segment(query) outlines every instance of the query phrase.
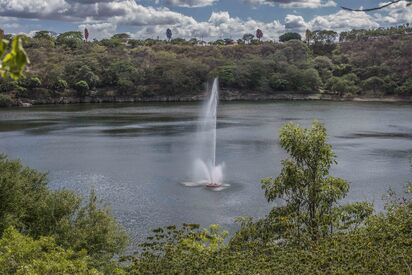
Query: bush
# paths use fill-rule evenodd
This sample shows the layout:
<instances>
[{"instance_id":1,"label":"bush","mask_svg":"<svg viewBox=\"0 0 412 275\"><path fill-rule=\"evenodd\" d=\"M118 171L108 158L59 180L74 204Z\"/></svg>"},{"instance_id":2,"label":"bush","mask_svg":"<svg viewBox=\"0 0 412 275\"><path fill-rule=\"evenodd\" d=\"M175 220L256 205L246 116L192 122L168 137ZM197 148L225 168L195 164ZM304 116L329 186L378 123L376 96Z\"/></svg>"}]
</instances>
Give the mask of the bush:
<instances>
[{"instance_id":1,"label":"bush","mask_svg":"<svg viewBox=\"0 0 412 275\"><path fill-rule=\"evenodd\" d=\"M14 103L13 99L8 95L2 94L0 94L0 107L10 107L15 104Z\"/></svg>"},{"instance_id":2,"label":"bush","mask_svg":"<svg viewBox=\"0 0 412 275\"><path fill-rule=\"evenodd\" d=\"M181 230L174 227L158 231L158 235L164 235L158 239L153 235L146 245L150 253L144 253L132 258L132 264L126 271L132 274L262 274L409 274L412 263L412 255L409 250L412 243L411 231L412 225L412 204L410 199L407 203L395 206L384 213L369 218L365 226L345 232L334 233L315 242L310 242L306 245L295 245L284 241L276 243L272 242L259 243L247 238L237 243L233 239L226 245L217 246L217 249L193 249L191 244L197 243L196 247L201 248L208 244L191 231L181 234ZM219 239L219 235L209 233L209 241ZM152 247L161 248L158 254L151 252ZM250 236L256 232L250 227L246 233ZM171 236L171 240L161 244L162 240L167 236ZM176 232L176 235L166 233L170 231ZM179 241L183 239L189 239L189 241ZM265 230L262 234L269 234Z\"/></svg>"},{"instance_id":3,"label":"bush","mask_svg":"<svg viewBox=\"0 0 412 275\"><path fill-rule=\"evenodd\" d=\"M287 91L289 86L289 82L287 80L280 78L282 77L278 74L273 74L271 78L270 79L270 87L275 91Z\"/></svg>"},{"instance_id":4,"label":"bush","mask_svg":"<svg viewBox=\"0 0 412 275\"><path fill-rule=\"evenodd\" d=\"M81 96L86 96L89 90L90 90L89 86L87 82L83 80L82 80L75 83L74 88L78 93Z\"/></svg>"},{"instance_id":5,"label":"bush","mask_svg":"<svg viewBox=\"0 0 412 275\"><path fill-rule=\"evenodd\" d=\"M102 269L111 265L111 258L125 247L127 239L125 232L116 222L108 209L98 207L96 195L92 192L87 204L83 206L81 198L73 192L67 191L50 191L47 187L46 175L21 165L20 161L10 161L1 155L0 160L0 197L1 201L0 208L0 236L8 228L12 226L17 230L37 239L42 236L53 236L57 244L65 248L78 252L85 250L90 257L93 265Z\"/></svg>"},{"instance_id":6,"label":"bush","mask_svg":"<svg viewBox=\"0 0 412 275\"><path fill-rule=\"evenodd\" d=\"M6 230L0 240L0 269L3 274L85 274L100 274L97 270L90 265L90 259L85 252L76 253L71 250L66 250L56 245L54 239L50 237L42 237L37 240L35 240L30 237L22 235L18 231L11 227Z\"/></svg>"},{"instance_id":7,"label":"bush","mask_svg":"<svg viewBox=\"0 0 412 275\"><path fill-rule=\"evenodd\" d=\"M280 36L279 39L280 42L286 42L292 40L301 40L302 38L300 34L298 33L289 32L287 33L286 33Z\"/></svg>"},{"instance_id":8,"label":"bush","mask_svg":"<svg viewBox=\"0 0 412 275\"><path fill-rule=\"evenodd\" d=\"M59 79L54 83L53 87L56 91L63 92L68 88L68 84L65 80L61 79Z\"/></svg>"},{"instance_id":9,"label":"bush","mask_svg":"<svg viewBox=\"0 0 412 275\"><path fill-rule=\"evenodd\" d=\"M17 89L18 85L17 82L9 79L1 79L0 82L0 93L6 93Z\"/></svg>"},{"instance_id":10,"label":"bush","mask_svg":"<svg viewBox=\"0 0 412 275\"><path fill-rule=\"evenodd\" d=\"M89 66L85 65L83 65L79 70L76 76L76 80L80 81L82 80L86 81L90 89L91 89L95 88L98 84L100 80L100 79L92 70Z\"/></svg>"},{"instance_id":11,"label":"bush","mask_svg":"<svg viewBox=\"0 0 412 275\"><path fill-rule=\"evenodd\" d=\"M31 77L27 78L19 80L19 85L23 87L30 90L40 87L42 84L41 80L37 77Z\"/></svg>"},{"instance_id":12,"label":"bush","mask_svg":"<svg viewBox=\"0 0 412 275\"><path fill-rule=\"evenodd\" d=\"M412 93L412 79L408 79L398 88L396 88L396 93L400 95L411 95Z\"/></svg>"},{"instance_id":13,"label":"bush","mask_svg":"<svg viewBox=\"0 0 412 275\"><path fill-rule=\"evenodd\" d=\"M371 91L374 93L379 92L377 91L382 91L382 89L385 83L384 80L379 77L375 76L373 76L363 81L362 85L363 89L367 91Z\"/></svg>"},{"instance_id":14,"label":"bush","mask_svg":"<svg viewBox=\"0 0 412 275\"><path fill-rule=\"evenodd\" d=\"M326 84L326 89L330 92L339 94L340 96L347 95L353 95L357 94L360 90L360 89L357 85L355 80L357 79L356 75L352 74L349 74L342 77L333 77L328 80Z\"/></svg>"}]
</instances>

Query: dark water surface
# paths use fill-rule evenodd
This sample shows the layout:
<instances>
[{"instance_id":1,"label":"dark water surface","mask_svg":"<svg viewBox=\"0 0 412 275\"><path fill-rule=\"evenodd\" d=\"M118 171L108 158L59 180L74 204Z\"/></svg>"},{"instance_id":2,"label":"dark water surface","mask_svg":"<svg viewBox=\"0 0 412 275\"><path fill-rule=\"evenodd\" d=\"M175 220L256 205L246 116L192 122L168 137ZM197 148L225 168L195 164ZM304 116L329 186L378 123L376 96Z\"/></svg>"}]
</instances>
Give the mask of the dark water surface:
<instances>
[{"instance_id":1,"label":"dark water surface","mask_svg":"<svg viewBox=\"0 0 412 275\"><path fill-rule=\"evenodd\" d=\"M189 188L179 183L190 178L191 154L194 142L199 104L91 105L46 106L23 109L0 109L0 152L6 153L11 158L19 158L27 165L45 172L49 172L50 186L56 189L65 188L75 190L86 196L93 186L101 198L111 205L114 213L135 239L141 239L149 230L159 226L187 222L205 224L217 223L232 229L234 217L247 215L262 216L267 212L268 207L260 187L260 178L277 175L280 170L280 162L285 156L278 144L278 129L284 122L295 121L308 127L313 119L319 119L326 124L331 142L338 156L338 165L333 168L334 175L343 177L351 181L351 188L346 201L367 200L373 202L378 211L383 209L382 197L389 187L400 193L405 183L412 178L409 168L409 158L412 154L412 105L403 104L317 102L279 102L275 103L223 103L219 106L217 163L225 162L225 178L232 186L221 192L213 192L204 188Z\"/></svg>"}]
</instances>

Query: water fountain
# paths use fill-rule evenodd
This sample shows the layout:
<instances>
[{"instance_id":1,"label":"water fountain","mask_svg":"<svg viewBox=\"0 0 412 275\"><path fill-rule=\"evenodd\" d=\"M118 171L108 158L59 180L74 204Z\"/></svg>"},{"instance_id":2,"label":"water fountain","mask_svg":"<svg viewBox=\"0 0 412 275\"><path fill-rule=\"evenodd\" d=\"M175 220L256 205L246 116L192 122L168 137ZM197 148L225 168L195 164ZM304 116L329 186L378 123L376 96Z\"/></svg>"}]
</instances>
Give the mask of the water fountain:
<instances>
[{"instance_id":1,"label":"water fountain","mask_svg":"<svg viewBox=\"0 0 412 275\"><path fill-rule=\"evenodd\" d=\"M219 89L218 78L214 79L209 98L203 107L198 124L198 129L196 135L196 148L194 156L193 169L193 181L192 186L203 185L218 190L226 186L223 183L223 172L224 164L216 165L216 137L217 115L217 110L219 99Z\"/></svg>"}]
</instances>

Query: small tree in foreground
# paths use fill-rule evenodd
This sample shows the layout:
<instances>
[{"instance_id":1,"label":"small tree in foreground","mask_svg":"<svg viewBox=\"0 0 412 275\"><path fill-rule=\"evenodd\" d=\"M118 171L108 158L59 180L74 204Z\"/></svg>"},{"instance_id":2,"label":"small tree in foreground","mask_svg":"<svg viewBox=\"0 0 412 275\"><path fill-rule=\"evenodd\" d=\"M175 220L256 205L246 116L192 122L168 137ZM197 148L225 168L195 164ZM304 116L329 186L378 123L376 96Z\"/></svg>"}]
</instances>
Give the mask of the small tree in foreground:
<instances>
[{"instance_id":1,"label":"small tree in foreground","mask_svg":"<svg viewBox=\"0 0 412 275\"><path fill-rule=\"evenodd\" d=\"M295 124L289 123L282 127L280 134L280 145L291 157L282 161L283 167L280 174L277 178L267 178L262 180L262 186L265 191L266 198L270 202L280 199L284 202L281 206L275 207L271 212L268 218L275 224L280 237L299 241L307 239L316 240L331 233L335 230L349 229L358 226L372 213L373 209L369 203L356 203L342 206L338 205L338 201L346 196L350 186L346 180L328 175L332 164L336 164L336 156L332 149L331 145L327 143L327 134L324 125L319 122L314 122L311 128L307 129L302 128Z\"/></svg>"}]
</instances>

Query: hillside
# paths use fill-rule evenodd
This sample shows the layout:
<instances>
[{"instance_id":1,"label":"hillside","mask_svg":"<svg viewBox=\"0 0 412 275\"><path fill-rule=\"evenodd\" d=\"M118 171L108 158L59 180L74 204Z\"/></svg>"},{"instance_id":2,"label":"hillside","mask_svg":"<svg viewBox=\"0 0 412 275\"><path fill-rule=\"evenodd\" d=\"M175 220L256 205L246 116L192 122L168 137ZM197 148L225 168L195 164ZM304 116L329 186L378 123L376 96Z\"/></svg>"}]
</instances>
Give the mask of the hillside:
<instances>
[{"instance_id":1,"label":"hillside","mask_svg":"<svg viewBox=\"0 0 412 275\"><path fill-rule=\"evenodd\" d=\"M400 26L395 33L391 29L380 31L356 31L341 33L339 39L337 33L329 31L314 32L306 41L294 40L279 42L253 40L248 43L242 42L215 41L207 44L191 40L176 39L169 42L160 40L133 40L126 34L119 34L100 41L84 42L80 32L70 32L54 36L46 31L39 32L32 38L28 38L25 47L31 60L26 77L17 81L1 80L0 91L4 105L12 104L18 101L37 103L79 101L87 96L89 101L122 99L133 98L137 100L195 100L203 93L206 82L214 77L219 77L223 96L231 99L289 98L285 95L322 94L333 98L370 97L408 97L412 95L412 55L412 36L408 30L399 33Z\"/></svg>"}]
</instances>

